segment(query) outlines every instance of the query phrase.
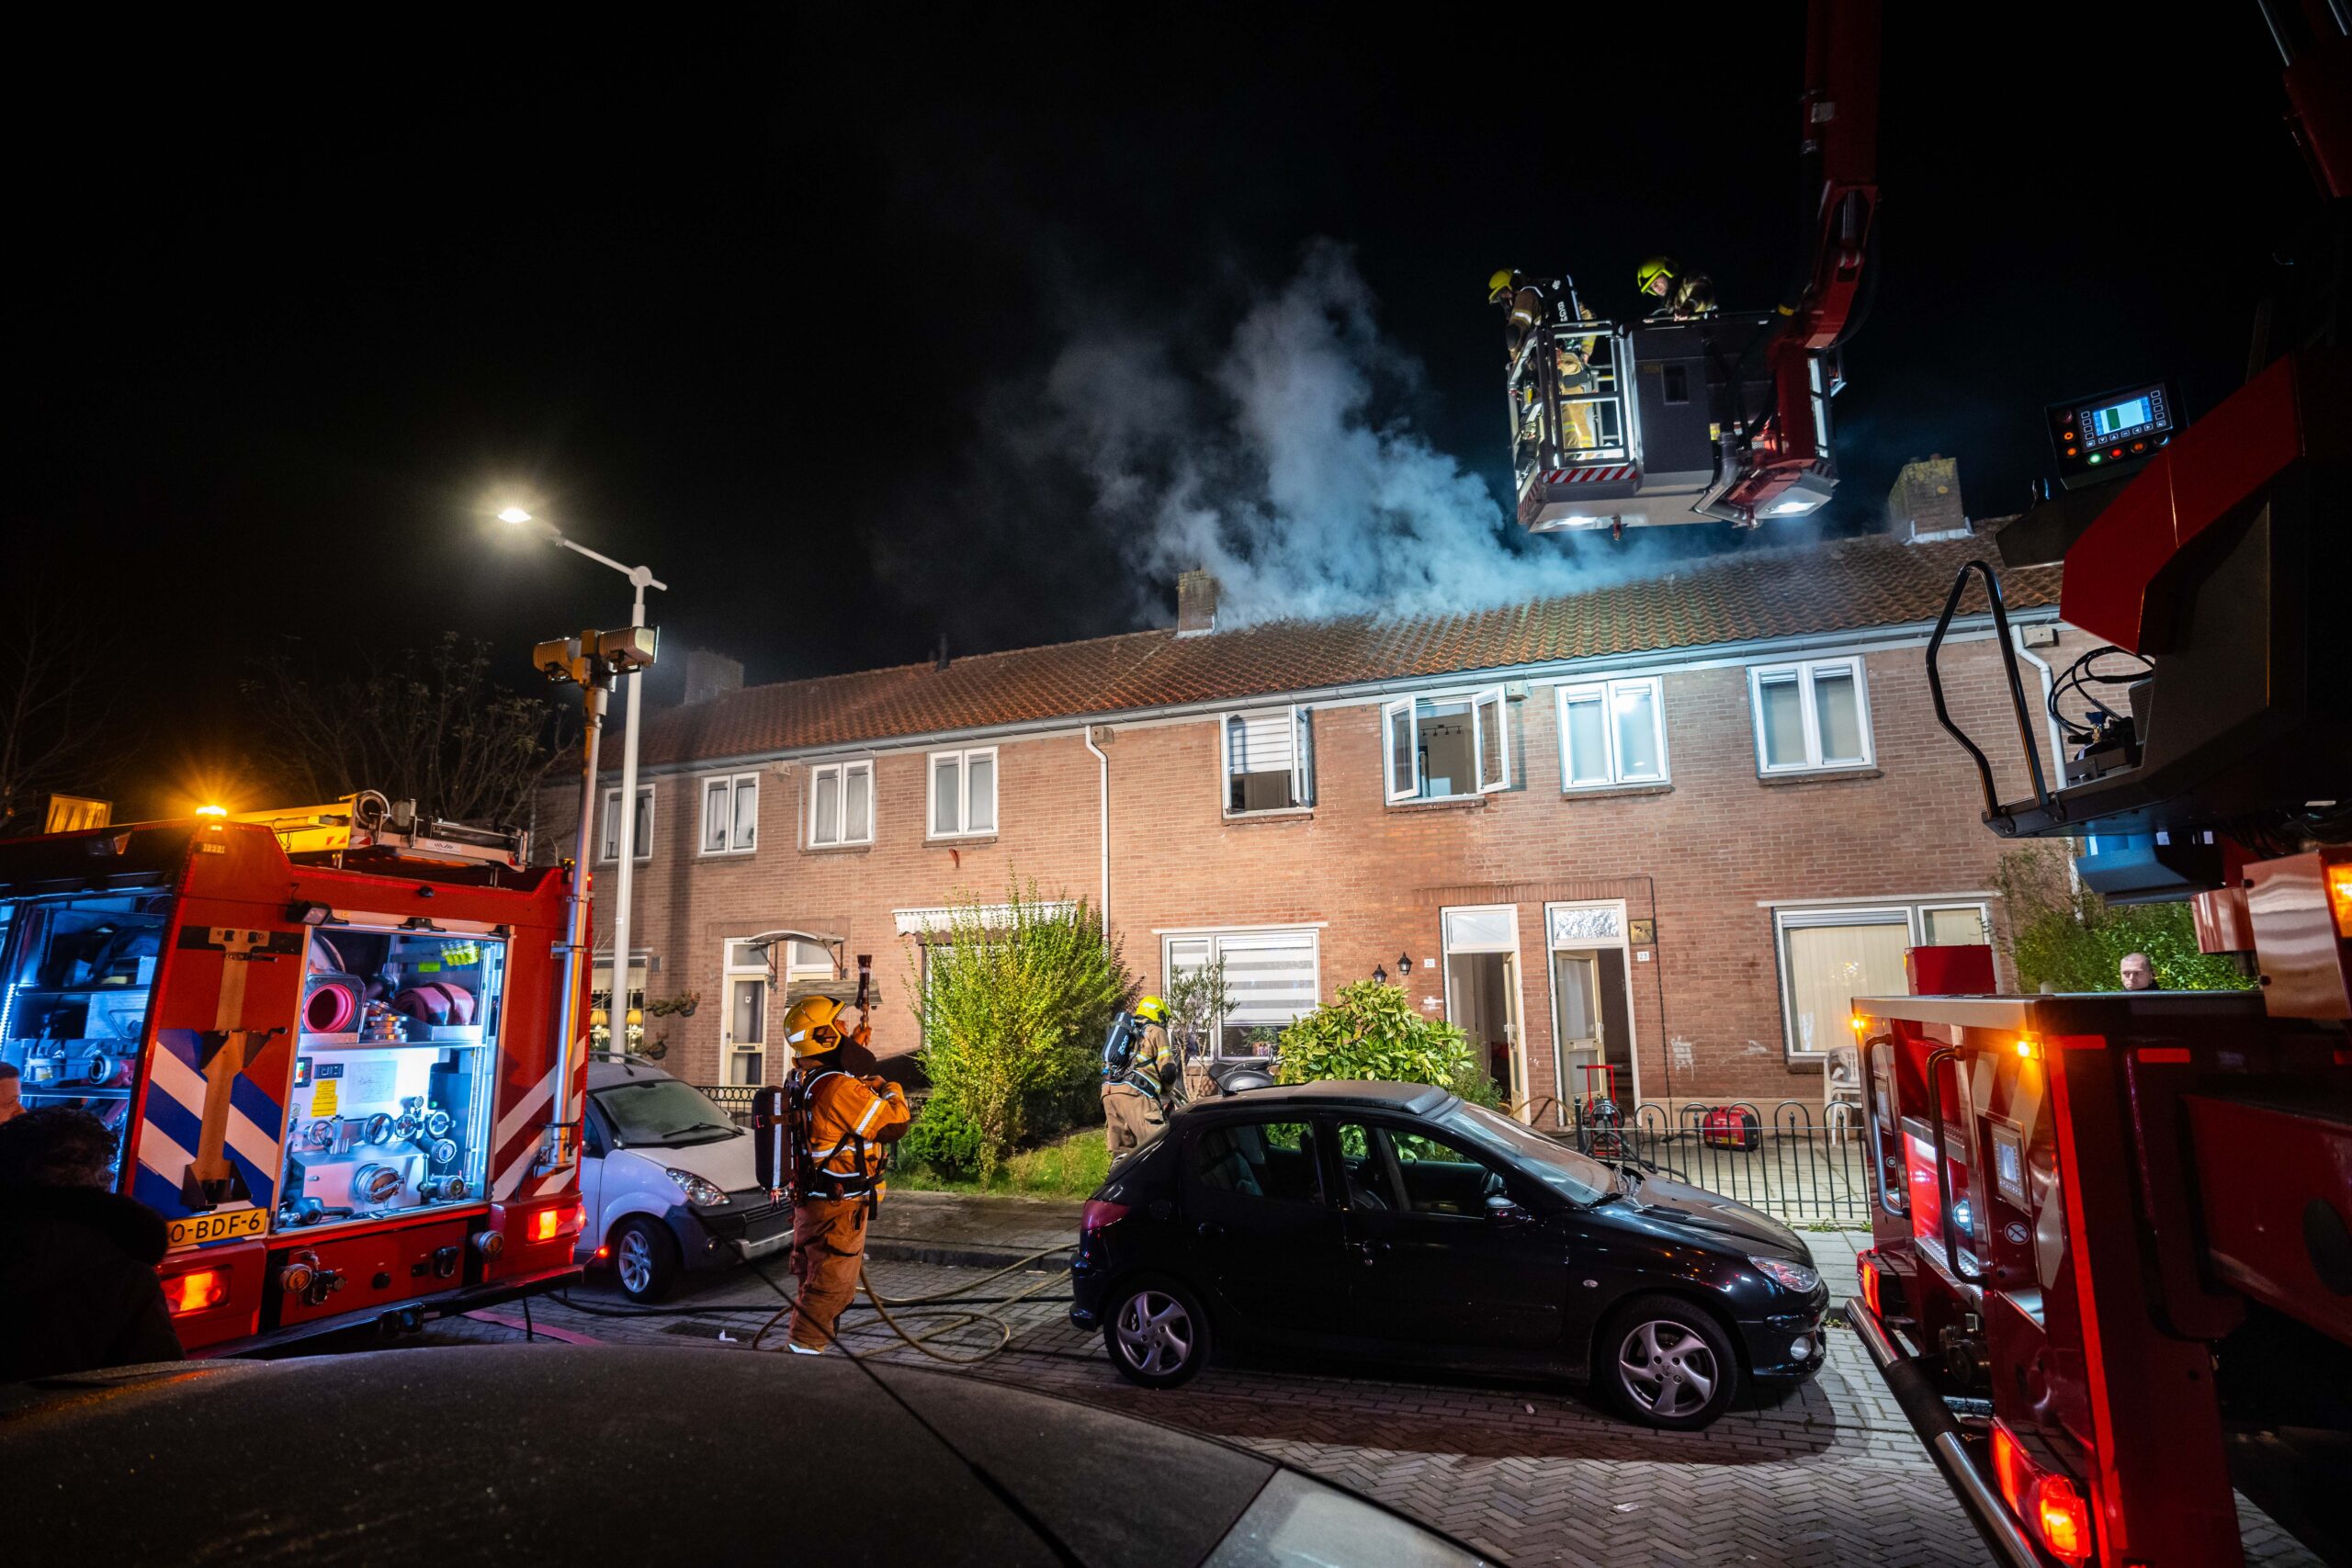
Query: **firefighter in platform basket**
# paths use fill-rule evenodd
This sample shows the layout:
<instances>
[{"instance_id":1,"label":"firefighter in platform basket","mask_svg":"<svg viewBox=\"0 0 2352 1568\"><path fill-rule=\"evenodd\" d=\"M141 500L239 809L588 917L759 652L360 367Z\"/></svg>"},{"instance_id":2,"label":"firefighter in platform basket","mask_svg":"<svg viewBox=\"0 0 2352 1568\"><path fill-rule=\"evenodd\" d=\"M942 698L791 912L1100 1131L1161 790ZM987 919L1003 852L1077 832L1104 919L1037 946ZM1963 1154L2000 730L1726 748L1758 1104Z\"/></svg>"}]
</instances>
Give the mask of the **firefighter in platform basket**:
<instances>
[{"instance_id":1,"label":"firefighter in platform basket","mask_svg":"<svg viewBox=\"0 0 2352 1568\"><path fill-rule=\"evenodd\" d=\"M844 1027L842 1003L813 995L795 1003L785 1019L786 1041L797 1061L785 1087L791 1139L795 1194L793 1271L799 1287L790 1329L789 1348L796 1353L819 1354L831 1342L836 1322L858 1288L867 1224L884 1191L888 1145L904 1133L910 1115L900 1087L874 1075L856 1077L843 1064L844 1054L864 1055L870 1032L863 1018L854 1031Z\"/></svg>"}]
</instances>

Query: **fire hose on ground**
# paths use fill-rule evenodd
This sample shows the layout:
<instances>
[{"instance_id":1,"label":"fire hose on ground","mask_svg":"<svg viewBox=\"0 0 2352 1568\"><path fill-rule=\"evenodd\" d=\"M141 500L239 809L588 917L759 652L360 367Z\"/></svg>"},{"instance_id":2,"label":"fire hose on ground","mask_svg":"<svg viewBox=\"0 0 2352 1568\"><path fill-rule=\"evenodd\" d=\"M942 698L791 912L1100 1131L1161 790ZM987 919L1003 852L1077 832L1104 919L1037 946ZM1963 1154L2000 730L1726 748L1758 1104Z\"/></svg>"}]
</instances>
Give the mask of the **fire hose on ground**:
<instances>
[{"instance_id":1,"label":"fire hose on ground","mask_svg":"<svg viewBox=\"0 0 2352 1568\"><path fill-rule=\"evenodd\" d=\"M908 1297L886 1297L876 1291L861 1261L859 1282L864 1303L854 1300L845 1311L867 1304L899 1340L926 1357L952 1365L971 1365L993 1358L1008 1348L1018 1327L1001 1310L1034 1299L1051 1287L1068 1283L1067 1269L1006 1295L984 1296L968 1293L1041 1261L1074 1250L1076 1243L1066 1243L1028 1253L973 1280L943 1291ZM760 1311L756 1306L631 1307L602 1305L573 1300L568 1292L557 1298L562 1304L591 1316L619 1319L707 1317L715 1314ZM786 1303L767 1317L747 1343L756 1350L772 1329L797 1305L797 1297L754 1261L747 1266ZM984 1325L996 1331L998 1341L971 1354L952 1354L929 1343L939 1337ZM862 1360L893 1348L887 1344L861 1351L843 1350L844 1354ZM892 1308L912 1322L938 1321L916 1333L893 1315ZM1000 1310L974 1311L983 1305ZM842 1345L837 1331L832 1342Z\"/></svg>"}]
</instances>

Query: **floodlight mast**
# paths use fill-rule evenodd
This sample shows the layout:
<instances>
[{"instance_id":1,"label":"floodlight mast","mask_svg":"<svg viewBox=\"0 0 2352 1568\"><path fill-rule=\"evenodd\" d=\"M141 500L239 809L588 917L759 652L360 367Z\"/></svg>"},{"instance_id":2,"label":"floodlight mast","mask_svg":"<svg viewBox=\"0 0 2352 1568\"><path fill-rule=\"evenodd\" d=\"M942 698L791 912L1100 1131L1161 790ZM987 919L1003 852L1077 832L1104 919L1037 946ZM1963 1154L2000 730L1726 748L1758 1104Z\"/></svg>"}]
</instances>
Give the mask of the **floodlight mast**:
<instances>
[{"instance_id":1,"label":"floodlight mast","mask_svg":"<svg viewBox=\"0 0 2352 1568\"><path fill-rule=\"evenodd\" d=\"M571 1165L577 1159L579 1111L573 1098L578 1068L586 1059L587 1045L582 965L590 960L593 938L587 885L593 840L600 737L612 683L619 672L647 668L654 661L657 635L652 628L634 626L604 633L586 631L577 637L540 643L534 650L533 665L551 681L577 683L583 693L582 775L576 844L566 905L560 1058L553 1116L535 1171L540 1173Z\"/></svg>"}]
</instances>

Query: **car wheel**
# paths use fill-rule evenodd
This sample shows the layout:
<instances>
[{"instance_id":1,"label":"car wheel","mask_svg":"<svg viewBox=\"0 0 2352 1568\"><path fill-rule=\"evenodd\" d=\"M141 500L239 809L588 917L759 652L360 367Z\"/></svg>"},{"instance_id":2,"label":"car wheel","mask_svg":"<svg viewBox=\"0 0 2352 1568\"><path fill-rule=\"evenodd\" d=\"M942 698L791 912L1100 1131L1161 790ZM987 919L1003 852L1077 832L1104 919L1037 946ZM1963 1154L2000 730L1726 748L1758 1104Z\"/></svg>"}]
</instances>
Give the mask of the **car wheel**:
<instances>
[{"instance_id":1,"label":"car wheel","mask_svg":"<svg viewBox=\"0 0 2352 1568\"><path fill-rule=\"evenodd\" d=\"M1114 1366L1127 1380L1147 1387L1164 1388L1179 1385L1195 1375L1207 1359L1210 1334L1207 1317L1192 1292L1170 1281L1148 1280L1126 1285L1113 1293L1104 1319L1104 1342Z\"/></svg>"},{"instance_id":2,"label":"car wheel","mask_svg":"<svg viewBox=\"0 0 2352 1568\"><path fill-rule=\"evenodd\" d=\"M612 1233L612 1255L616 1276L623 1292L632 1303L656 1303L669 1292L682 1269L678 1247L668 1227L653 1218L640 1215L627 1219Z\"/></svg>"},{"instance_id":3,"label":"car wheel","mask_svg":"<svg viewBox=\"0 0 2352 1568\"><path fill-rule=\"evenodd\" d=\"M1710 1314L1700 1307L1661 1295L1638 1298L1615 1314L1601 1340L1597 1376L1628 1415L1644 1425L1669 1430L1695 1430L1712 1424L1731 1404L1739 1382L1738 1359L1728 1335Z\"/></svg>"}]
</instances>

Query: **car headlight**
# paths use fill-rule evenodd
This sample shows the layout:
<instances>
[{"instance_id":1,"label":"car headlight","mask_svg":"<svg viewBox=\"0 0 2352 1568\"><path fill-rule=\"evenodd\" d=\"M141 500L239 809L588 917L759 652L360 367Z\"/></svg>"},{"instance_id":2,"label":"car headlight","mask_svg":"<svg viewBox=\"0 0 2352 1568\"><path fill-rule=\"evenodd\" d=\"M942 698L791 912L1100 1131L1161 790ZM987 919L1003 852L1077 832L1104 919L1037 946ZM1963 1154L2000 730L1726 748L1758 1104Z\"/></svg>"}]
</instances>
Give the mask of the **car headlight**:
<instances>
[{"instance_id":1,"label":"car headlight","mask_svg":"<svg viewBox=\"0 0 2352 1568\"><path fill-rule=\"evenodd\" d=\"M691 1172L670 1168L665 1173L679 1188L683 1194L693 1203L714 1207L726 1205L729 1201L727 1193L707 1179Z\"/></svg>"},{"instance_id":2,"label":"car headlight","mask_svg":"<svg viewBox=\"0 0 2352 1568\"><path fill-rule=\"evenodd\" d=\"M1781 1258L1751 1256L1748 1260L1760 1273L1790 1292L1800 1294L1811 1294L1819 1284L1819 1276L1813 1268Z\"/></svg>"}]
</instances>

